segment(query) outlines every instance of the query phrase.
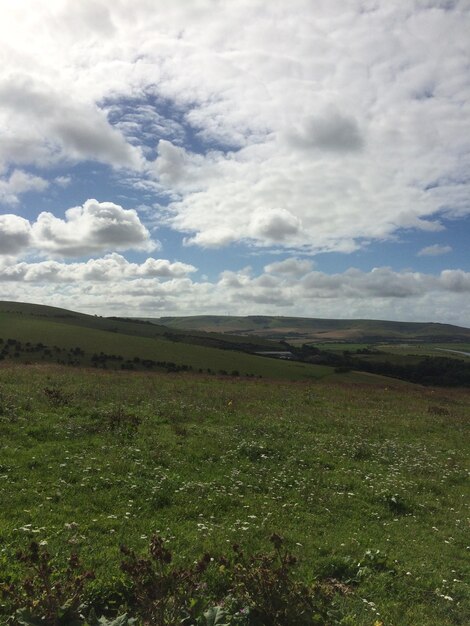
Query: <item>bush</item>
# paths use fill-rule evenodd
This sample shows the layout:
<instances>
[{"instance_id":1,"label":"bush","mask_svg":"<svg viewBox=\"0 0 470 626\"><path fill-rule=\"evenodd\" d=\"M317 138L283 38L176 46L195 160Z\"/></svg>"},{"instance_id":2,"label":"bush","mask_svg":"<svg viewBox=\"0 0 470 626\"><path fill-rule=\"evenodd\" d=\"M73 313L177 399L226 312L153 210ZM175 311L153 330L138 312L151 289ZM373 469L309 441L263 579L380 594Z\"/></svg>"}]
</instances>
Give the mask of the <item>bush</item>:
<instances>
[{"instance_id":1,"label":"bush","mask_svg":"<svg viewBox=\"0 0 470 626\"><path fill-rule=\"evenodd\" d=\"M125 576L117 605L125 614L97 618L94 611L104 607L103 598L97 598L87 583L94 578L93 572L84 570L76 553L71 554L65 569L57 566L46 548L32 541L27 550L18 553L17 558L26 571L24 577L17 584L7 580L0 587L4 601L3 606L10 613L6 623L15 626L127 626L136 623L146 626L172 626L176 625L199 626L305 626L332 624L332 598L336 587L328 583L317 583L311 586L296 581L292 574L297 559L283 547L284 540L275 533L270 539L274 550L269 553L246 555L237 544L229 557L212 558L208 553L188 566L174 564L173 555L159 535L152 535L147 555L143 556L126 547L121 547L123 558L121 569Z\"/></svg>"}]
</instances>

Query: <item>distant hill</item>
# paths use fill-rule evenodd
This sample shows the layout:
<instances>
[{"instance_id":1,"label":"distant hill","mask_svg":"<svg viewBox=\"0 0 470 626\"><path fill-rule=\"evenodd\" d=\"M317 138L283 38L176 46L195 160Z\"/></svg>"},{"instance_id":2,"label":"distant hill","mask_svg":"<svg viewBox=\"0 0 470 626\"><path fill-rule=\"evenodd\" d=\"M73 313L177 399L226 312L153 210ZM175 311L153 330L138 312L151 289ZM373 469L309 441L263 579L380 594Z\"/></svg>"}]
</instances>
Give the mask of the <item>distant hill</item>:
<instances>
[{"instance_id":1,"label":"distant hill","mask_svg":"<svg viewBox=\"0 0 470 626\"><path fill-rule=\"evenodd\" d=\"M70 365L131 370L191 371L225 375L260 376L277 379L298 380L322 377L333 372L331 367L263 357L254 353L282 350L286 346L257 337L244 337L181 331L146 321L121 318L107 318L79 313L58 308L26 303L0 302L0 361L13 360L20 362L49 362Z\"/></svg>"},{"instance_id":2,"label":"distant hill","mask_svg":"<svg viewBox=\"0 0 470 626\"><path fill-rule=\"evenodd\" d=\"M0 363L49 363L110 369L201 373L213 375L262 377L295 381L342 375L349 379L373 375L379 384L383 384L383 375L419 383L470 386L470 357L465 356L470 350L470 329L440 324L420 324L363 320L330 320L257 316L242 318L217 316L182 318L161 318L154 320L93 316L58 308L26 303L0 302Z\"/></svg>"},{"instance_id":3,"label":"distant hill","mask_svg":"<svg viewBox=\"0 0 470 626\"><path fill-rule=\"evenodd\" d=\"M435 343L470 342L470 329L452 325L436 323L421 323L372 320L355 320L285 317L275 316L248 316L244 317L228 316L193 316L191 317L169 317L153 318L155 322L174 329L236 334L251 337L255 336L277 341L283 340L290 343L349 342L430 342Z\"/></svg>"},{"instance_id":4,"label":"distant hill","mask_svg":"<svg viewBox=\"0 0 470 626\"><path fill-rule=\"evenodd\" d=\"M282 344L256 336L247 338L235 337L225 334L207 333L203 331L187 331L168 327L154 321L135 318L105 317L85 314L60 308L28 303L0 301L0 313L16 315L20 319L25 316L37 319L47 319L55 322L105 331L122 333L128 335L154 338L158 336L172 340L198 344L213 347L231 349L242 344L244 349L253 352L265 350L278 350L283 348Z\"/></svg>"}]
</instances>

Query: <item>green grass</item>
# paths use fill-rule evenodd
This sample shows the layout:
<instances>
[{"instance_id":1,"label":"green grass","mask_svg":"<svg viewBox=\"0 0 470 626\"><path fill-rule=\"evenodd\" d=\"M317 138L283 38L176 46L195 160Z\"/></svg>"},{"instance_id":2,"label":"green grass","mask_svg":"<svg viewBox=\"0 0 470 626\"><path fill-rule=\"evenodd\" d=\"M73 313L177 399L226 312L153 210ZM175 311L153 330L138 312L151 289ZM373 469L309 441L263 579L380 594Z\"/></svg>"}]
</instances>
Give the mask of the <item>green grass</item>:
<instances>
[{"instance_id":1,"label":"green grass","mask_svg":"<svg viewBox=\"0 0 470 626\"><path fill-rule=\"evenodd\" d=\"M193 332L189 333L157 324L129 318L104 317L88 315L54 307L25 303L0 301L0 320L2 312L8 314L8 318L28 320L43 320L75 327L75 330L82 328L87 328L134 336L154 338L163 337L169 333L177 340L189 343L197 343L211 347L216 342L222 342L229 347L233 344L240 342L240 337L216 333ZM251 338L243 337L243 343L248 346L253 345L253 350L262 349L282 349L281 344L256 337Z\"/></svg>"},{"instance_id":2,"label":"green grass","mask_svg":"<svg viewBox=\"0 0 470 626\"><path fill-rule=\"evenodd\" d=\"M323 350L338 352L348 351L353 352L364 349L381 349L381 345L366 343L332 342L325 342L321 343L315 342L317 343L309 343L309 346L314 347L318 349Z\"/></svg>"},{"instance_id":3,"label":"green grass","mask_svg":"<svg viewBox=\"0 0 470 626\"><path fill-rule=\"evenodd\" d=\"M170 361L178 364L191 366L194 370L210 368L215 373L224 370L230 373L235 370L242 374L281 379L294 380L315 378L329 375L333 372L332 368L266 358L232 350L222 350L199 345L171 341L159 335L152 337L140 336L76 325L72 319L66 323L46 317L39 317L2 312L0 316L1 337L5 340L10 338L33 343L41 342L49 347L59 346L67 350L76 347L83 349L86 354L83 360L89 365L92 353L118 354L126 358L153 359L157 361ZM35 355L24 353L21 358L27 360L36 359Z\"/></svg>"},{"instance_id":4,"label":"green grass","mask_svg":"<svg viewBox=\"0 0 470 626\"><path fill-rule=\"evenodd\" d=\"M412 363L417 363L427 356L432 357L443 357L464 360L470 360L470 344L457 342L453 343L411 343L401 344L379 343L361 343L330 342L326 343L311 343L310 346L323 351L340 353L347 352L351 353L366 361L381 362L386 361L390 363L406 365ZM378 353L366 354L356 354L363 349ZM462 354L468 351L468 355Z\"/></svg>"},{"instance_id":5,"label":"green grass","mask_svg":"<svg viewBox=\"0 0 470 626\"><path fill-rule=\"evenodd\" d=\"M376 619L395 626L466 624L470 609L468 542L469 491L468 484L468 422L470 407L468 391L424 388L375 377L351 375L305 382L289 382L69 369L42 365L7 365L0 366L0 503L0 573L18 575L13 553L33 538L46 543L60 561L71 548L78 547L86 564L97 569L96 592L112 588L120 577L118 545L122 542L143 551L150 534L158 529L181 559L193 559L206 550L216 554L226 552L234 541L251 550L267 549L269 534L279 531L300 559L298 575L307 582L319 577L339 579L349 592L335 601L343 616L342 624L373 626Z\"/></svg>"},{"instance_id":6,"label":"green grass","mask_svg":"<svg viewBox=\"0 0 470 626\"><path fill-rule=\"evenodd\" d=\"M437 356L462 359L466 360L470 358L470 357L459 352L466 352L470 353L470 343L450 343L422 344L386 345L380 346L380 349L390 354L403 355L432 356L436 357Z\"/></svg>"},{"instance_id":7,"label":"green grass","mask_svg":"<svg viewBox=\"0 0 470 626\"><path fill-rule=\"evenodd\" d=\"M235 333L236 334L246 334L279 339L284 338L291 343L340 341L373 342L392 340L451 341L457 340L462 341L470 341L470 329L446 324L401 322L374 320L361 320L282 317L278 316L248 316L244 317L228 316L195 316L191 317L169 317L155 318L156 322L173 328Z\"/></svg>"}]
</instances>

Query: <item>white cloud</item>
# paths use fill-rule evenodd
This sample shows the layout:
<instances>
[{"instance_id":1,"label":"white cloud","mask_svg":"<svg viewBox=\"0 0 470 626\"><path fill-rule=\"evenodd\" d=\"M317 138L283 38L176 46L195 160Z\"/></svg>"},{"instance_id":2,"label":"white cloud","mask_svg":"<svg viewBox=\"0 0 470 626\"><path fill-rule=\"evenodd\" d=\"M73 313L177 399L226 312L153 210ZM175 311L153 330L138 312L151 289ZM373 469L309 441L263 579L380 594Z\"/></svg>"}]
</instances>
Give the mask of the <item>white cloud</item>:
<instances>
[{"instance_id":1,"label":"white cloud","mask_svg":"<svg viewBox=\"0 0 470 626\"><path fill-rule=\"evenodd\" d=\"M439 256L448 253L452 251L452 247L448 245L435 244L422 248L417 254L417 256Z\"/></svg>"},{"instance_id":2,"label":"white cloud","mask_svg":"<svg viewBox=\"0 0 470 626\"><path fill-rule=\"evenodd\" d=\"M330 109L324 112L321 116L315 117L310 116L304 119L302 125L288 133L286 139L294 148L307 149L315 149L342 152L353 152L359 150L363 147L364 141L355 118L343 115L336 111Z\"/></svg>"},{"instance_id":3,"label":"white cloud","mask_svg":"<svg viewBox=\"0 0 470 626\"><path fill-rule=\"evenodd\" d=\"M150 277L173 278L180 278L197 270L194 266L180 262L171 263L167 260L149 258L139 267L138 274L142 276Z\"/></svg>"},{"instance_id":4,"label":"white cloud","mask_svg":"<svg viewBox=\"0 0 470 626\"><path fill-rule=\"evenodd\" d=\"M146 0L116 3L63 0L24 1L3 12L0 37L4 61L0 70L0 160L7 164L40 165L90 159L155 175L172 196L170 224L197 245L222 245L247 238L256 245L351 251L367 240L391 237L400 228L439 229L438 216L462 217L470 212L468 173L470 167L468 41L470 14L467 2L414 1L378 2L366 5L360 0L314 3L309 0L236 2L150 3ZM155 105L139 106L134 117L123 107L119 120L120 98L143 99L153 96ZM218 147L202 156L191 151L191 145L178 146L186 137L182 125L187 125L192 146L211 141ZM156 163L144 162L151 141L155 145L160 141ZM178 124L167 115L169 107L178 114ZM105 117L112 110L113 124Z\"/></svg>"},{"instance_id":5,"label":"white cloud","mask_svg":"<svg viewBox=\"0 0 470 626\"><path fill-rule=\"evenodd\" d=\"M267 265L264 268L265 272L275 274L286 275L295 277L299 277L304 275L311 271L313 267L313 262L307 259L300 259L293 257L279 262L275 262Z\"/></svg>"},{"instance_id":6,"label":"white cloud","mask_svg":"<svg viewBox=\"0 0 470 626\"><path fill-rule=\"evenodd\" d=\"M67 263L52 260L30 263L22 262L0 268L0 282L17 282L38 283L47 285L51 283L113 283L119 283L144 278L152 278L160 280L181 279L197 270L194 266L179 262L170 262L169 260L149 258L141 264L128 262L123 256L116 253L112 253L101 258L88 260L87 262Z\"/></svg>"},{"instance_id":7,"label":"white cloud","mask_svg":"<svg viewBox=\"0 0 470 626\"><path fill-rule=\"evenodd\" d=\"M16 255L23 251L30 244L31 238L31 227L29 222L23 218L12 214L0 215L0 256L5 255Z\"/></svg>"},{"instance_id":8,"label":"white cloud","mask_svg":"<svg viewBox=\"0 0 470 626\"><path fill-rule=\"evenodd\" d=\"M286 239L290 239L299 233L301 229L301 222L299 218L287 210L282 208L262 210L256 211L252 218L249 230L250 235L259 240L265 240L269 243L279 243Z\"/></svg>"},{"instance_id":9,"label":"white cloud","mask_svg":"<svg viewBox=\"0 0 470 626\"><path fill-rule=\"evenodd\" d=\"M225 246L236 240L236 235L233 230L227 227L213 227L204 229L203 232L199 232L193 237L184 239L184 245L197 245L206 248L217 248Z\"/></svg>"},{"instance_id":10,"label":"white cloud","mask_svg":"<svg viewBox=\"0 0 470 626\"><path fill-rule=\"evenodd\" d=\"M297 248L298 254L330 250L350 252L372 240L392 238L402 229L420 229L433 232L443 228L440 219L470 214L468 171L470 167L468 40L470 13L467 2L397 0L392 3L334 0L318 3L308 0L235 2L206 0L195 3L107 2L90 0L22 0L3 11L0 29L2 64L0 68L0 172L15 172L0 182L0 197L12 204L27 190L45 191L45 180L20 169L32 164L47 172L47 167L93 160L129 170L129 186L147 193L146 201L165 190L172 201L166 223L183 234L187 244L218 248L241 240L260 247ZM92 215L81 208L63 219L42 213L34 226L35 244L45 255L101 254L104 250L151 249L150 236L138 218L122 214L106 226L104 213ZM67 184L68 176L56 178L56 185ZM19 248L8 235L12 250Z\"/></svg>"},{"instance_id":11,"label":"white cloud","mask_svg":"<svg viewBox=\"0 0 470 626\"><path fill-rule=\"evenodd\" d=\"M110 202L99 202L91 198L81 206L68 209L65 213L65 219L61 219L48 212L41 212L32 227L33 245L43 253L56 256L75 257L99 253L109 250L125 250L132 249L149 251L156 248L157 244L151 240L150 233L141 222L136 211L132 209L125 209L120 206Z\"/></svg>"},{"instance_id":12,"label":"white cloud","mask_svg":"<svg viewBox=\"0 0 470 626\"><path fill-rule=\"evenodd\" d=\"M443 270L440 276L440 280L443 288L449 291L457 293L468 293L470 290L470 273L459 270ZM468 301L464 309L464 313L469 311Z\"/></svg>"},{"instance_id":13,"label":"white cloud","mask_svg":"<svg viewBox=\"0 0 470 626\"><path fill-rule=\"evenodd\" d=\"M32 163L41 168L49 164L63 163L63 160L77 161L90 159L118 166L139 169L143 162L140 150L128 144L122 135L107 122L105 114L92 102L82 96L73 98L59 90L51 77L47 80L25 74L0 77L0 126L3 130L3 139L0 149L0 160L13 163Z\"/></svg>"},{"instance_id":14,"label":"white cloud","mask_svg":"<svg viewBox=\"0 0 470 626\"><path fill-rule=\"evenodd\" d=\"M61 187L64 188L68 187L72 181L72 177L69 175L65 175L67 176L61 176L54 178L54 182Z\"/></svg>"},{"instance_id":15,"label":"white cloud","mask_svg":"<svg viewBox=\"0 0 470 626\"><path fill-rule=\"evenodd\" d=\"M170 186L179 182L183 177L185 173L187 157L185 150L172 144L170 141L164 140L160 140L158 144L158 157L156 163L156 170L158 175L162 181Z\"/></svg>"},{"instance_id":16,"label":"white cloud","mask_svg":"<svg viewBox=\"0 0 470 626\"><path fill-rule=\"evenodd\" d=\"M44 191L49 185L48 181L41 177L31 174L19 169L15 169L8 178L0 179L0 202L9 205L16 205L19 201L18 195L32 191Z\"/></svg>"},{"instance_id":17,"label":"white cloud","mask_svg":"<svg viewBox=\"0 0 470 626\"><path fill-rule=\"evenodd\" d=\"M268 265L262 273L256 275L250 267L239 271L223 271L217 280L190 278L197 268L184 263L151 258L142 263L131 263L117 253L75 264L50 260L34 263L25 262L0 266L1 298L46 303L71 309L103 314L134 315L188 315L227 312L231 314L272 314L314 317L380 319L444 322L470 326L470 273L462 270L445 270L437 274L425 274L417 272L395 272L385 266L366 272L352 268L344 272L331 275L311 269L304 261L292 259Z\"/></svg>"}]
</instances>

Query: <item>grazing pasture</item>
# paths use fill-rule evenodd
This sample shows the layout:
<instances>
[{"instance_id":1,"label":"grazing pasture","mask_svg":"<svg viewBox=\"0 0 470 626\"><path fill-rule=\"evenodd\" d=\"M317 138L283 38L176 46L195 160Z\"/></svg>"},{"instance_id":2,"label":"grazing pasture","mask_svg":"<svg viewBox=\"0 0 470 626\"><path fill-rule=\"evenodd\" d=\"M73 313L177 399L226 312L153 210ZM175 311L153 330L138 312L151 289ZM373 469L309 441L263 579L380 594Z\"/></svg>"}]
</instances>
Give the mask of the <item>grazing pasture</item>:
<instances>
[{"instance_id":1,"label":"grazing pasture","mask_svg":"<svg viewBox=\"0 0 470 626\"><path fill-rule=\"evenodd\" d=\"M149 361L151 368L166 369L163 363L170 364L175 367L216 374L237 372L241 375L295 380L321 377L333 373L333 368L327 366L285 361L255 355L233 349L221 349L208 346L205 339L201 339L202 345L189 342L187 336L180 337L176 340L167 338L160 332L152 332L155 327L151 324L145 325L134 322L123 322L118 326L108 319L97 318L97 324L92 316L81 316L78 323L74 317L66 317L59 320L47 315L33 315L28 308L27 313L20 315L16 312L0 312L0 359L27 362L43 361L53 363L102 367L114 369L146 369L142 362ZM84 322L94 325L83 326Z\"/></svg>"},{"instance_id":2,"label":"grazing pasture","mask_svg":"<svg viewBox=\"0 0 470 626\"><path fill-rule=\"evenodd\" d=\"M468 448L469 390L435 389L373 377L369 386L366 375L294 382L194 375L107 371L5 363L0 368L0 579L9 583L24 579L24 568L14 555L32 540L52 554L55 568L64 567L71 550L78 550L85 566L94 570L96 577L88 586L84 596L102 612L109 615L133 611L126 574L120 568L120 543L143 554L153 533L158 533L178 563L192 563L207 551L216 560L238 543L246 553L269 552L272 533L283 535L286 547L299 558L293 573L303 583L329 585L330 618L316 623L351 625L462 625L467 623L470 609L468 521L469 517ZM214 605L227 600L218 569L209 571L203 587L197 587ZM6 599L0 602L1 624L12 609Z\"/></svg>"}]
</instances>

